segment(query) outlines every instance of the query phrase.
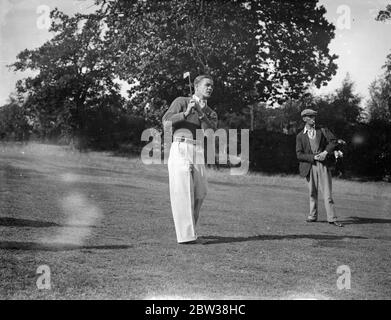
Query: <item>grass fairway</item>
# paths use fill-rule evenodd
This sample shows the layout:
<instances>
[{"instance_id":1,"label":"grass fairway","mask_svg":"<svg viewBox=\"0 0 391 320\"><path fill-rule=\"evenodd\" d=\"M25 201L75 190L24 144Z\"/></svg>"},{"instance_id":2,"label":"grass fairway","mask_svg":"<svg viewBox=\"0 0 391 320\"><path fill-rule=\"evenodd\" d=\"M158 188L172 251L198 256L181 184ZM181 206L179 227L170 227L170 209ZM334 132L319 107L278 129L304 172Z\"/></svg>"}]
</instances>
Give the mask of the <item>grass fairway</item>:
<instances>
[{"instance_id":1,"label":"grass fairway","mask_svg":"<svg viewBox=\"0 0 391 320\"><path fill-rule=\"evenodd\" d=\"M201 212L198 234L202 237L202 243L193 245L177 245L170 207L167 166L162 165L144 166L140 160L112 156L107 153L88 153L80 154L61 147L33 144L26 146L0 145L0 299L139 299L180 298L287 299L303 298L328 299L391 299L391 185L383 183L361 183L336 180L334 184L334 196L339 220L345 222L345 228L337 228L325 223L324 203L320 201L320 223L306 224L305 219L308 208L307 189L304 181L298 177L269 177L260 175L230 176L228 171L209 171L209 192ZM51 272L51 290L37 290L37 268L41 265L49 265ZM341 265L348 265L351 271L351 290L337 289L337 268Z\"/></svg>"}]
</instances>

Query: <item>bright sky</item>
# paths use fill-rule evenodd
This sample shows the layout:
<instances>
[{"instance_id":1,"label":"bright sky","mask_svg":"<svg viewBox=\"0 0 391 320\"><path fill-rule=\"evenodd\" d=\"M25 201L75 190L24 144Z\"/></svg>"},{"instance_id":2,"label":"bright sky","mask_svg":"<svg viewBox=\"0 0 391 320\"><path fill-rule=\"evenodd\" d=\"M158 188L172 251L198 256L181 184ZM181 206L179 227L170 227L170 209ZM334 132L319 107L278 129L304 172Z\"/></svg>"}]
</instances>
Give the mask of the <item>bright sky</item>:
<instances>
[{"instance_id":1,"label":"bright sky","mask_svg":"<svg viewBox=\"0 0 391 320\"><path fill-rule=\"evenodd\" d=\"M375 21L374 18L379 10L385 8L389 0L320 0L320 4L324 5L327 10L326 18L337 26L335 39L330 44L331 52L338 55L338 73L327 86L315 91L316 93L325 94L331 92L340 86L345 74L349 72L352 80L356 83L356 91L366 98L368 97L368 86L374 79L382 73L381 67L385 62L387 54L391 52L391 23L383 23ZM49 39L50 35L45 27L45 10L56 7L68 14L93 10L93 0L0 0L0 105L5 103L10 93L14 90L16 81L29 73L15 73L9 71L6 65L15 61L18 53L27 48L31 49L39 46ZM350 20L348 15L350 9Z\"/></svg>"},{"instance_id":2,"label":"bright sky","mask_svg":"<svg viewBox=\"0 0 391 320\"><path fill-rule=\"evenodd\" d=\"M385 63L386 57L391 51L391 20L386 23L374 20L380 9L385 9L391 0L321 0L318 2L325 7L327 11L326 18L336 26L335 37L331 42L329 46L331 52L339 56L336 62L338 66L337 73L327 86L314 91L321 94L326 94L332 92L340 86L347 73L349 73L351 78L355 83L356 92L366 99L369 95L368 88L371 82L377 77L385 71L381 68ZM344 16L346 7L350 9L351 21L350 29L345 29Z\"/></svg>"}]
</instances>

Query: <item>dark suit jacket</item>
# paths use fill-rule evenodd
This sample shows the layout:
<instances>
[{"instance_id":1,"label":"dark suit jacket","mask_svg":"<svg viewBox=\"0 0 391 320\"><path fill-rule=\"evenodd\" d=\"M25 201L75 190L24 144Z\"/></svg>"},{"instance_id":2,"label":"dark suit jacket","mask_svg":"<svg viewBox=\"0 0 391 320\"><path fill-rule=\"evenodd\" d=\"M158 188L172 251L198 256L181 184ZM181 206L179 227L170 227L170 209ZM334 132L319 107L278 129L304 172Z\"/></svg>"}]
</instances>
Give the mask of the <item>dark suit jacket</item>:
<instances>
[{"instance_id":1,"label":"dark suit jacket","mask_svg":"<svg viewBox=\"0 0 391 320\"><path fill-rule=\"evenodd\" d=\"M297 158L299 161L299 166L300 176L307 177L311 170L312 166L315 162L314 157L315 156L312 152L309 139L308 134L304 134L304 129L296 136L296 150ZM316 129L316 136L320 135L319 151L322 152L326 149L330 156L334 151L338 144L337 140L330 130L324 128L325 134L323 134L322 129ZM330 164L326 157L326 160L323 162L326 166Z\"/></svg>"}]
</instances>

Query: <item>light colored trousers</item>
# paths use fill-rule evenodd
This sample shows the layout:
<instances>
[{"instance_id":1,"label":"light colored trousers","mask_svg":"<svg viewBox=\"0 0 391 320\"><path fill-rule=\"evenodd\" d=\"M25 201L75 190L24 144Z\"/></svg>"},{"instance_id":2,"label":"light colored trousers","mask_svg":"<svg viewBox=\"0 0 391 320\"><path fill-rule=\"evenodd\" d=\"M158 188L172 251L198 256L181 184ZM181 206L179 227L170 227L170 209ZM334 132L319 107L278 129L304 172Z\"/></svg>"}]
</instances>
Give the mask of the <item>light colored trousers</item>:
<instances>
[{"instance_id":1,"label":"light colored trousers","mask_svg":"<svg viewBox=\"0 0 391 320\"><path fill-rule=\"evenodd\" d=\"M207 193L207 181L204 160L203 145L195 145L191 143L174 141L171 146L170 153L168 160L169 181L171 205L178 243L193 241L197 239L196 229L199 213L203 200Z\"/></svg>"},{"instance_id":2,"label":"light colored trousers","mask_svg":"<svg viewBox=\"0 0 391 320\"><path fill-rule=\"evenodd\" d=\"M309 217L313 219L318 219L318 194L319 186L323 194L326 212L327 212L327 218L328 222L333 222L337 220L337 218L334 207L334 202L332 196L332 178L330 170L322 163L317 161L312 167L307 180L309 189L310 205L310 213Z\"/></svg>"}]
</instances>

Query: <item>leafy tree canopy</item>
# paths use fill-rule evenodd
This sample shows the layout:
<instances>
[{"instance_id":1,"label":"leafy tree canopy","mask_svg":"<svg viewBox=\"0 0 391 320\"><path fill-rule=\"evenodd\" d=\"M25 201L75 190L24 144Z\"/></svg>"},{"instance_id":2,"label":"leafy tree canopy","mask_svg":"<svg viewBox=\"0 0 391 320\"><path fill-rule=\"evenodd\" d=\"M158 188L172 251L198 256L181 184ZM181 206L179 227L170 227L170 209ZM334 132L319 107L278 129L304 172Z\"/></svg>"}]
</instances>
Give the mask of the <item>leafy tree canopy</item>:
<instances>
[{"instance_id":1,"label":"leafy tree canopy","mask_svg":"<svg viewBox=\"0 0 391 320\"><path fill-rule=\"evenodd\" d=\"M53 38L37 49L31 50L27 49L18 54L17 60L11 67L18 71L23 71L27 69L40 71L35 77L29 77L18 82L17 87L18 93L27 97L25 107L28 113L33 116L42 136L49 135L53 132L75 132L81 134L85 131L89 116L96 109L105 105L111 108L119 107L121 103L118 84L114 83L114 74L110 62L106 60L107 50L101 34L101 25L94 15L75 14L72 18L56 9L51 12L52 25L49 31L54 34Z\"/></svg>"},{"instance_id":2,"label":"leafy tree canopy","mask_svg":"<svg viewBox=\"0 0 391 320\"><path fill-rule=\"evenodd\" d=\"M391 4L388 4L384 10L379 10L378 14L376 18L377 21L384 21L391 20Z\"/></svg>"},{"instance_id":3,"label":"leafy tree canopy","mask_svg":"<svg viewBox=\"0 0 391 320\"><path fill-rule=\"evenodd\" d=\"M173 99L180 95L188 95L189 90L187 82L182 76L185 71L190 71L193 76L204 73L211 74L215 80L215 92L211 102L217 110L234 112L256 101L263 101L273 99L282 101L288 97L297 97L311 85L322 86L336 73L335 55L330 54L328 44L334 36L334 26L323 17L326 11L323 6L317 6L317 0L295 1L281 0L265 1L196 1L192 0L178 1L110 1L98 0L107 30L105 38L115 71L121 78L130 82L139 81L139 85L130 90L130 95L135 96L130 105L136 109L143 109L148 102L153 110L164 110Z\"/></svg>"},{"instance_id":4,"label":"leafy tree canopy","mask_svg":"<svg viewBox=\"0 0 391 320\"><path fill-rule=\"evenodd\" d=\"M370 97L367 102L367 109L369 116L370 121L374 122L378 122L391 123L391 53L386 58L386 62L383 67L386 71L371 83L370 88L369 86ZM380 10L376 19L378 21L391 21L391 3L384 10Z\"/></svg>"},{"instance_id":5,"label":"leafy tree canopy","mask_svg":"<svg viewBox=\"0 0 391 320\"><path fill-rule=\"evenodd\" d=\"M320 124L329 128L337 135L343 137L349 129L363 120L363 110L361 106L361 101L362 99L360 95L354 92L354 83L350 78L348 73L342 83L341 87L337 89L335 94L331 94L327 96L316 99L316 107L318 111L318 121Z\"/></svg>"},{"instance_id":6,"label":"leafy tree canopy","mask_svg":"<svg viewBox=\"0 0 391 320\"><path fill-rule=\"evenodd\" d=\"M236 112L256 102L271 100L282 102L287 99L298 97L312 85L319 87L327 82L336 72L335 55L330 54L328 44L334 36L334 26L325 19L325 7L317 5L317 0L295 1L291 0L253 1L190 0L152 1L96 0L99 9L94 13L87 15L80 14L70 17L56 9L51 13L52 23L50 31L55 35L39 49L21 51L12 67L16 70L30 69L39 71L37 76L25 79L17 84L18 92L28 96L26 107L41 124L44 134L52 130L85 132L91 114L100 107L120 109L124 103L119 94L119 87L114 80L118 77L134 85L129 91L130 100L125 107L129 112L142 114L154 125L160 125L161 115L175 97L188 94L189 88L183 73L190 70L192 77L206 72L215 78L215 93L211 102L218 112Z\"/></svg>"}]
</instances>

